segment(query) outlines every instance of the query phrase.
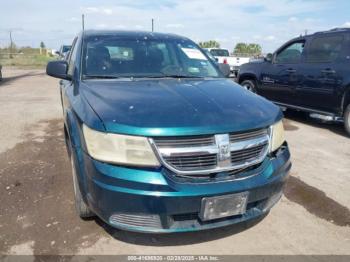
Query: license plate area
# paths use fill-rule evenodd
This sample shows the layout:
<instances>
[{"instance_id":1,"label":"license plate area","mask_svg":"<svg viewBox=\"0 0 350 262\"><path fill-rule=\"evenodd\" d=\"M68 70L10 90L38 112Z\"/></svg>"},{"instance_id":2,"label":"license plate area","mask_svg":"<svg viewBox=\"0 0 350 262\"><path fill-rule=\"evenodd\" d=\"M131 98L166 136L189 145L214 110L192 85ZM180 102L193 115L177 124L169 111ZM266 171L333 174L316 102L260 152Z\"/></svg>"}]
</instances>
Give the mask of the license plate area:
<instances>
[{"instance_id":1,"label":"license plate area","mask_svg":"<svg viewBox=\"0 0 350 262\"><path fill-rule=\"evenodd\" d=\"M234 194L212 197L207 197L202 199L201 205L200 220L205 221L216 219L232 216L244 214L246 211L247 202L248 198L248 192L244 192L240 193Z\"/></svg>"}]
</instances>

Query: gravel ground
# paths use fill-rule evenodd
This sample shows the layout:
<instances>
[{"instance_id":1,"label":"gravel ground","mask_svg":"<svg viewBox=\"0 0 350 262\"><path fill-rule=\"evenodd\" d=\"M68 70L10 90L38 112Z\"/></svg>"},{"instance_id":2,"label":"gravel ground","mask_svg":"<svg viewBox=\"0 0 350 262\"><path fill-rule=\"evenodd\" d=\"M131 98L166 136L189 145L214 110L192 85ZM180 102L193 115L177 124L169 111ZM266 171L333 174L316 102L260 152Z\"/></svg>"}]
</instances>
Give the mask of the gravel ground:
<instances>
[{"instance_id":1,"label":"gravel ground","mask_svg":"<svg viewBox=\"0 0 350 262\"><path fill-rule=\"evenodd\" d=\"M286 187L284 196L278 205L265 217L255 221L203 232L162 235L151 235L125 232L111 228L98 219L82 220L76 216L73 204L73 191L69 161L66 155L63 136L58 81L45 75L44 70L20 70L6 67L3 71L5 79L0 84L0 115L1 119L0 132L0 188L1 192L0 219L0 255L15 254L164 254L339 254L350 254L350 141L340 125L320 124L309 120L304 114L287 112L285 122L286 134L292 154L293 162L292 173Z\"/></svg>"}]
</instances>

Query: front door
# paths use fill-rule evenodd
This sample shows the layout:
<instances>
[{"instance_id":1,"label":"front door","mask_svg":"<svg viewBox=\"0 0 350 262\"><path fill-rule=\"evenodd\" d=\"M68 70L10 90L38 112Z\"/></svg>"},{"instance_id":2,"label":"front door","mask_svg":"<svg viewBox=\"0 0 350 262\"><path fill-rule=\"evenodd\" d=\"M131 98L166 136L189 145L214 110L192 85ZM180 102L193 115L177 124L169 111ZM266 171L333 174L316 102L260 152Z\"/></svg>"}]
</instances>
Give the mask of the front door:
<instances>
[{"instance_id":1,"label":"front door","mask_svg":"<svg viewBox=\"0 0 350 262\"><path fill-rule=\"evenodd\" d=\"M296 92L300 106L326 112L335 113L340 109L340 99L341 89L343 82L341 71L347 66L344 63L346 59L346 55L342 49L344 37L341 33L325 35L314 37L306 49L306 54L305 63L300 67L303 74L301 85L297 88Z\"/></svg>"},{"instance_id":2,"label":"front door","mask_svg":"<svg viewBox=\"0 0 350 262\"><path fill-rule=\"evenodd\" d=\"M261 85L259 93L263 96L274 102L284 103L289 104L293 104L296 102L295 89L299 83L301 78L301 74L299 66L303 58L304 40L300 40L295 42L290 43L278 50L273 59L271 63L268 63L261 74Z\"/></svg>"}]
</instances>

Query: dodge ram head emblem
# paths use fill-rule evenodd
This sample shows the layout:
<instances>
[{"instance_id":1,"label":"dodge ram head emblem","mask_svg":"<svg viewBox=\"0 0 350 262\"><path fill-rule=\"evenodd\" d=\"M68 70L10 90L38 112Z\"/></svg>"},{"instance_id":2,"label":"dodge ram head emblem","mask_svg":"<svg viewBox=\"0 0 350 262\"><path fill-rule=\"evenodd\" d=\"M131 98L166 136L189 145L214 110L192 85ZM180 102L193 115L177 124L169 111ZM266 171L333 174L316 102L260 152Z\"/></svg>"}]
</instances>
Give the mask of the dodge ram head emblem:
<instances>
[{"instance_id":1,"label":"dodge ram head emblem","mask_svg":"<svg viewBox=\"0 0 350 262\"><path fill-rule=\"evenodd\" d=\"M229 135L227 134L221 134L215 136L216 143L218 147L218 158L217 156L218 161L218 165L221 167L229 166L230 164L230 146Z\"/></svg>"},{"instance_id":2,"label":"dodge ram head emblem","mask_svg":"<svg viewBox=\"0 0 350 262\"><path fill-rule=\"evenodd\" d=\"M219 147L219 159L221 160L225 160L230 157L229 150L229 145L225 144L221 144Z\"/></svg>"}]
</instances>

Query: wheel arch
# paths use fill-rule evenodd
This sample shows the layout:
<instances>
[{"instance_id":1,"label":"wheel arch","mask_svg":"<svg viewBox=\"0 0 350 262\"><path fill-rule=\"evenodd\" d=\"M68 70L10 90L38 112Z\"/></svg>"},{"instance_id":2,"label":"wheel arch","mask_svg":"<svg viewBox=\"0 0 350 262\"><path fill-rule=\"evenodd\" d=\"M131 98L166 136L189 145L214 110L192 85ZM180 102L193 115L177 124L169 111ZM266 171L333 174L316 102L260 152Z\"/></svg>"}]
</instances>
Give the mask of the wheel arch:
<instances>
[{"instance_id":1,"label":"wheel arch","mask_svg":"<svg viewBox=\"0 0 350 262\"><path fill-rule=\"evenodd\" d=\"M341 110L343 114L346 109L346 108L350 103L350 84L345 88L342 98L341 105Z\"/></svg>"},{"instance_id":2,"label":"wheel arch","mask_svg":"<svg viewBox=\"0 0 350 262\"><path fill-rule=\"evenodd\" d=\"M254 80L257 84L257 78L255 74L251 73L245 73L241 75L240 74L238 82L240 85L243 81L248 80Z\"/></svg>"}]
</instances>

